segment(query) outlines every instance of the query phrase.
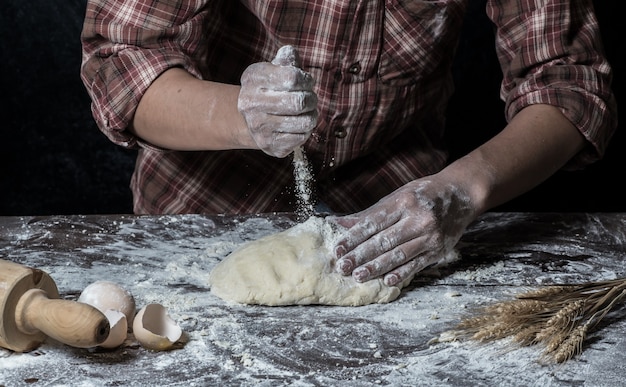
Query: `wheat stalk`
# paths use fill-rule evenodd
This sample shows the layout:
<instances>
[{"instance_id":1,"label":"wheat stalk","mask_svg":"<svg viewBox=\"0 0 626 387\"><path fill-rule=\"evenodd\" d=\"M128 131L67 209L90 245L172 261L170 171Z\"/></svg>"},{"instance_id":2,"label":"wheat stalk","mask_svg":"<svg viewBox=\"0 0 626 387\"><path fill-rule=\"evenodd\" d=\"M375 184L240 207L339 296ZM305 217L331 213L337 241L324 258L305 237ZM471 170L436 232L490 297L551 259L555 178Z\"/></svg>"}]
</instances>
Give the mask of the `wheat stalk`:
<instances>
[{"instance_id":1,"label":"wheat stalk","mask_svg":"<svg viewBox=\"0 0 626 387\"><path fill-rule=\"evenodd\" d=\"M542 356L543 360L561 363L569 360L581 353L588 334L614 307L621 304L626 296L626 278L607 281L592 282L576 285L549 286L518 294L514 300L504 301L478 309L476 315L462 319L453 331L446 333L456 338L465 338L482 342L488 342L509 337L516 343L523 346L542 345L544 349Z\"/></svg>"}]
</instances>

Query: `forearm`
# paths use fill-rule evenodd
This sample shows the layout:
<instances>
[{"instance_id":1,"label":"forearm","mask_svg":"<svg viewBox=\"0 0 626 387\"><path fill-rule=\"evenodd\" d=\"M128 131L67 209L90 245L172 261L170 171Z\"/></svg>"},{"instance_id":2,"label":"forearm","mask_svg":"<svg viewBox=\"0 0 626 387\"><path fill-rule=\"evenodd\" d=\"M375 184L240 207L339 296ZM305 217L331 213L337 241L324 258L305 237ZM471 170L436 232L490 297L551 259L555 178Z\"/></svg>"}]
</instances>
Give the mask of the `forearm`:
<instances>
[{"instance_id":1,"label":"forearm","mask_svg":"<svg viewBox=\"0 0 626 387\"><path fill-rule=\"evenodd\" d=\"M585 141L580 133L557 108L547 105L532 105L519 112L504 130L487 142L464 157L456 161L439 173L443 178L458 182L468 193L476 212L476 216L494 207L510 200L535 187L556 172L572 157L584 147Z\"/></svg>"},{"instance_id":2,"label":"forearm","mask_svg":"<svg viewBox=\"0 0 626 387\"><path fill-rule=\"evenodd\" d=\"M152 83L140 101L129 129L146 142L163 148L175 150L208 150L253 149L257 147L250 135L244 119L236 107L240 88L239 86L199 80L180 68L172 68L164 73Z\"/></svg>"}]
</instances>

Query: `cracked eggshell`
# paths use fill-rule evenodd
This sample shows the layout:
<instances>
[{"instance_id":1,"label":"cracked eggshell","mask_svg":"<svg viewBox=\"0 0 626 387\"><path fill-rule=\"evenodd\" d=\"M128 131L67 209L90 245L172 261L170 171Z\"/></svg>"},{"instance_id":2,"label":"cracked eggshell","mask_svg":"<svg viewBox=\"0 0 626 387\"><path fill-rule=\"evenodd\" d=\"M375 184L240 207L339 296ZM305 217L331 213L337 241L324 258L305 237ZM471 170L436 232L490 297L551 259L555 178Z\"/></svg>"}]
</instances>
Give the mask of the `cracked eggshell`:
<instances>
[{"instance_id":1,"label":"cracked eggshell","mask_svg":"<svg viewBox=\"0 0 626 387\"><path fill-rule=\"evenodd\" d=\"M169 349L182 337L182 330L178 325L167 313L167 309L161 305L153 303L147 305L140 310L135 317L133 325L133 333L138 342L145 348L151 350L160 351Z\"/></svg>"},{"instance_id":2,"label":"cracked eggshell","mask_svg":"<svg viewBox=\"0 0 626 387\"><path fill-rule=\"evenodd\" d=\"M85 288L77 301L88 304L95 307L103 313L110 309L119 311L125 315L128 326L132 326L135 314L136 306L134 298L131 293L126 290L116 283L109 281L96 281Z\"/></svg>"},{"instance_id":3,"label":"cracked eggshell","mask_svg":"<svg viewBox=\"0 0 626 387\"><path fill-rule=\"evenodd\" d=\"M124 313L117 310L109 309L104 312L104 313L108 320L111 328L109 334L107 338L103 343L99 344L100 347L107 348L115 348L123 344L127 337L128 328L127 319Z\"/></svg>"}]
</instances>

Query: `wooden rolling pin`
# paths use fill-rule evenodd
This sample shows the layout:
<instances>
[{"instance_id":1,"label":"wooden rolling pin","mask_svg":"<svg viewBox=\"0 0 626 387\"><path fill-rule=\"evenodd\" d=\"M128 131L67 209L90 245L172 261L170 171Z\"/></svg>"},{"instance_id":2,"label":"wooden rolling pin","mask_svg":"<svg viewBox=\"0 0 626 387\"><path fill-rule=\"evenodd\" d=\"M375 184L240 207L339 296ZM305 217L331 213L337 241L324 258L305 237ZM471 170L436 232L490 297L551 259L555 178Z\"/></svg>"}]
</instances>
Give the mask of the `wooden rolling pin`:
<instances>
[{"instance_id":1,"label":"wooden rolling pin","mask_svg":"<svg viewBox=\"0 0 626 387\"><path fill-rule=\"evenodd\" d=\"M48 274L40 270L28 267L0 259L0 346L18 352L28 352L38 347L46 338L50 337L73 347L86 348L95 346L103 342L108 336L110 327L107 319L102 313L92 306L74 301L60 300L57 286Z\"/></svg>"}]
</instances>

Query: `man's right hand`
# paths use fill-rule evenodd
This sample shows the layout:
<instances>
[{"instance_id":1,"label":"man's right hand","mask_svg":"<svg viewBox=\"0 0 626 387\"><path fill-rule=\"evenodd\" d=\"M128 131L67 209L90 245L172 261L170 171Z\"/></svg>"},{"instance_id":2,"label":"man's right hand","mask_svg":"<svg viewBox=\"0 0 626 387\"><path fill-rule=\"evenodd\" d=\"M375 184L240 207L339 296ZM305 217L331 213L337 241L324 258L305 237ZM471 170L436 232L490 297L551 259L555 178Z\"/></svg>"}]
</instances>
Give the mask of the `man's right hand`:
<instances>
[{"instance_id":1,"label":"man's right hand","mask_svg":"<svg viewBox=\"0 0 626 387\"><path fill-rule=\"evenodd\" d=\"M263 62L250 65L243 73L241 79L241 88L238 100L238 109L244 117L251 135L259 148L269 155L281 158L286 157L296 148L304 144L311 134L317 123L317 97L313 89L313 80L310 74L300 69L298 55L295 49L291 46L285 46L280 48L275 58L271 63Z\"/></svg>"}]
</instances>

